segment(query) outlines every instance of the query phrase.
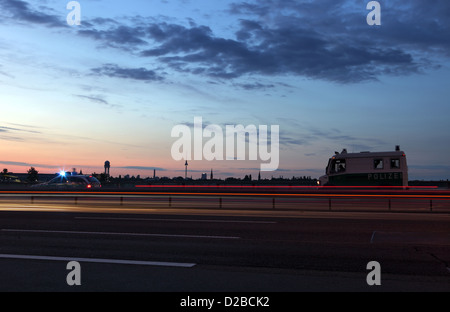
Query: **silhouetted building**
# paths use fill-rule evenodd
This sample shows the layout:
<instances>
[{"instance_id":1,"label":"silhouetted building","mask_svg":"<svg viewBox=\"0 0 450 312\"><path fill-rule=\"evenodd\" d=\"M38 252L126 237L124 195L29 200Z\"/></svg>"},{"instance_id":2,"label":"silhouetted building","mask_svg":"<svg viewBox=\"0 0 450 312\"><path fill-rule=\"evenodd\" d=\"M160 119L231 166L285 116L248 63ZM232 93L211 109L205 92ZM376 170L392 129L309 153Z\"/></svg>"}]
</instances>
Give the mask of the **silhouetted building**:
<instances>
[{"instance_id":1,"label":"silhouetted building","mask_svg":"<svg viewBox=\"0 0 450 312\"><path fill-rule=\"evenodd\" d=\"M110 162L107 160L104 165L105 173L106 177L109 177L110 175Z\"/></svg>"}]
</instances>

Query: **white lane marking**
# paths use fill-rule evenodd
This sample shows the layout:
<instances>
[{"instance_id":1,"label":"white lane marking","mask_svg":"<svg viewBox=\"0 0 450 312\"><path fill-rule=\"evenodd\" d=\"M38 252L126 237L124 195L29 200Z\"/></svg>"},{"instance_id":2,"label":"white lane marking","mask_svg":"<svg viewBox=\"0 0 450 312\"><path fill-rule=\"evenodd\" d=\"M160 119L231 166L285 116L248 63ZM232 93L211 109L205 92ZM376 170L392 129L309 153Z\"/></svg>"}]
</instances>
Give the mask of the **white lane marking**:
<instances>
[{"instance_id":1,"label":"white lane marking","mask_svg":"<svg viewBox=\"0 0 450 312\"><path fill-rule=\"evenodd\" d=\"M75 219L98 220L119 220L128 221L126 220L133 221L150 221L185 222L197 222L220 223L239 223L262 224L275 224L278 222L270 221L254 221L232 220L216 220L208 219L204 220L200 219L167 219L145 218L128 218L106 217L75 217Z\"/></svg>"},{"instance_id":2,"label":"white lane marking","mask_svg":"<svg viewBox=\"0 0 450 312\"><path fill-rule=\"evenodd\" d=\"M84 258L61 257L49 256L26 255L4 254L0 254L0 258L7 259L15 259L38 260L63 261L69 261L88 262L97 263L120 264L137 265L154 266L158 266L181 267L190 268L196 265L195 263L186 263L170 262L148 261L125 260L113 259Z\"/></svg>"},{"instance_id":3,"label":"white lane marking","mask_svg":"<svg viewBox=\"0 0 450 312\"><path fill-rule=\"evenodd\" d=\"M198 238L219 239L240 239L240 237L224 236L212 236L194 235L172 234L147 233L126 233L104 232L77 231L67 231L45 230L37 230L15 229L3 229L0 231L7 232L12 232L47 233L70 234L78 234L101 235L110 235L133 236L156 237L168 237L191 238Z\"/></svg>"}]
</instances>

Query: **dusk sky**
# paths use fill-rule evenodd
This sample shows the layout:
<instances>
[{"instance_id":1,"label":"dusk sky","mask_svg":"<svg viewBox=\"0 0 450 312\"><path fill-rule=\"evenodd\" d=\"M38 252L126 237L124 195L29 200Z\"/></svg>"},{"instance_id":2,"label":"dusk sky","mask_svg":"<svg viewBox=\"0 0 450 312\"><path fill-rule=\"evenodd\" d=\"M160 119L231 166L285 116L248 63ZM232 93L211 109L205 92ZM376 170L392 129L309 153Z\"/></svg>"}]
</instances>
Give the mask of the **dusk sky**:
<instances>
[{"instance_id":1,"label":"dusk sky","mask_svg":"<svg viewBox=\"0 0 450 312\"><path fill-rule=\"evenodd\" d=\"M263 177L321 176L330 156L346 147L349 152L372 151L393 151L398 144L407 155L410 179L449 179L450 172L450 0L381 1L381 26L369 26L366 20L368 1L254 0L243 1L189 0L79 0L82 24L69 26L66 19L69 12L66 0L0 0L0 167L16 173L25 172L32 166L42 173L53 173L63 169L77 168L85 173L102 172L105 160L111 161L111 174L152 176L155 167L158 176L184 176L184 161L175 161L171 155L171 148L176 139L171 136L172 127L182 124L192 126L195 117L202 117L204 125L216 124L225 129L225 125L280 125L280 162L278 171L261 173ZM213 168L215 177L243 177L247 174L257 177L261 161L240 160L208 161L193 161L189 162L189 174L196 178Z\"/></svg>"}]
</instances>

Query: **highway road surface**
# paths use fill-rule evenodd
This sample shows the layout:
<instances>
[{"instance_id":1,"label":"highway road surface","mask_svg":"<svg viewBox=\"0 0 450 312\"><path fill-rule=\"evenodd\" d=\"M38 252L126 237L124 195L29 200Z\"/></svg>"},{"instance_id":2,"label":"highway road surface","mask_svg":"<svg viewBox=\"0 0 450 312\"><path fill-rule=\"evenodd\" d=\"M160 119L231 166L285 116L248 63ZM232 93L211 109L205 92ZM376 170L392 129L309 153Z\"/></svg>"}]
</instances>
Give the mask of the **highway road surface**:
<instances>
[{"instance_id":1,"label":"highway road surface","mask_svg":"<svg viewBox=\"0 0 450 312\"><path fill-rule=\"evenodd\" d=\"M446 213L432 213L341 211L307 211L291 209L247 209L247 203L234 202L233 209L195 208L195 201L189 201L183 208L153 205L110 204L106 201L79 203L72 199L63 201L49 199L32 202L28 199L0 200L0 291L137 291L160 292L240 292L263 293L273 292L412 291L450 291L450 215ZM374 260L380 265L379 272L366 266ZM368 277L379 279L381 285L368 285ZM79 278L79 285L69 285L68 277ZM72 261L77 261L79 268L66 266Z\"/></svg>"}]
</instances>

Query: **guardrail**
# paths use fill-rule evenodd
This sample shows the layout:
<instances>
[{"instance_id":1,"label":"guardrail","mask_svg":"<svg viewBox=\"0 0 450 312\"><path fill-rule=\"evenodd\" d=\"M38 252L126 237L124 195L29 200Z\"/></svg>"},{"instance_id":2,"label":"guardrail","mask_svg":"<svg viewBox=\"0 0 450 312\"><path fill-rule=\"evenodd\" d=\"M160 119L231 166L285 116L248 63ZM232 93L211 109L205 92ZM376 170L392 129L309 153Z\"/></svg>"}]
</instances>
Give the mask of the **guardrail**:
<instances>
[{"instance_id":1,"label":"guardrail","mask_svg":"<svg viewBox=\"0 0 450 312\"><path fill-rule=\"evenodd\" d=\"M193 193L179 192L56 192L0 192L0 203L4 206L9 203L22 203L31 205L66 205L100 207L143 208L156 208L160 209L169 208L183 208L190 209L194 208L215 209L245 209L319 211L359 211L382 212L423 212L450 213L450 194L446 193L430 194L406 194L400 193L388 194L360 193L356 194L340 193L294 193L280 194L258 193L227 193L211 192L205 193L197 192Z\"/></svg>"}]
</instances>

